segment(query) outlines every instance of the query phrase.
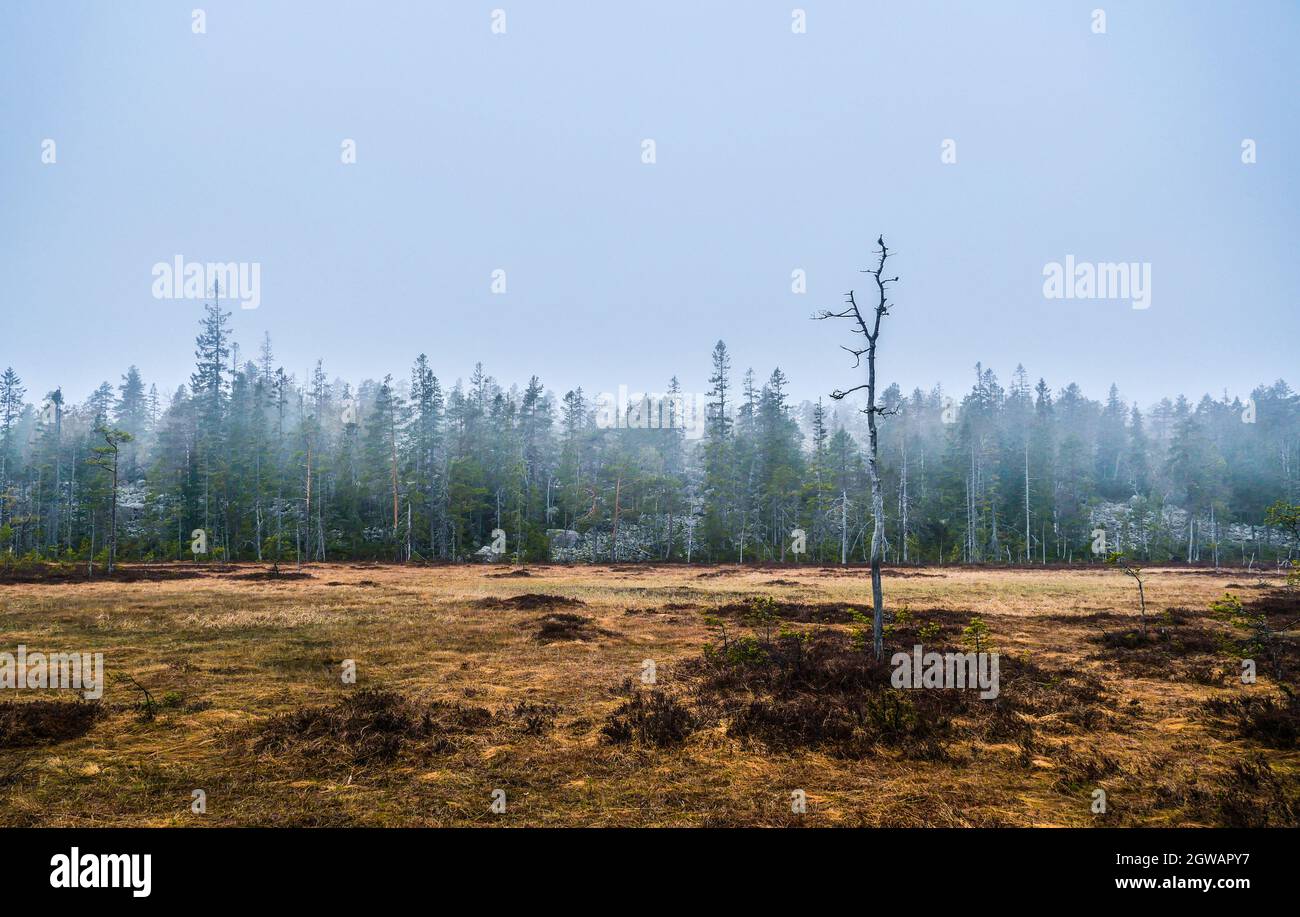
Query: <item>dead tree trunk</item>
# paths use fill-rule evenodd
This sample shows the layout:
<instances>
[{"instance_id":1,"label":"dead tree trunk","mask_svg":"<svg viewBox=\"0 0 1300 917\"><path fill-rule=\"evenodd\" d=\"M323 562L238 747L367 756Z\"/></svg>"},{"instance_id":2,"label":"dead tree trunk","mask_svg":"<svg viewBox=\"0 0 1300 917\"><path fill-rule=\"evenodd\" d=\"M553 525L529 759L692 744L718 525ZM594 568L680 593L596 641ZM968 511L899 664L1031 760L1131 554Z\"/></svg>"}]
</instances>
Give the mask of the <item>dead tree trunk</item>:
<instances>
[{"instance_id":1,"label":"dead tree trunk","mask_svg":"<svg viewBox=\"0 0 1300 917\"><path fill-rule=\"evenodd\" d=\"M391 445L391 474L392 496L392 513L394 538L396 542L399 524L399 498L397 452L396 435L396 425L394 420L390 433Z\"/></svg>"},{"instance_id":2,"label":"dead tree trunk","mask_svg":"<svg viewBox=\"0 0 1300 917\"><path fill-rule=\"evenodd\" d=\"M1025 554L1027 563L1032 563L1032 549L1030 525L1030 480L1029 447L1028 437L1026 437L1025 449Z\"/></svg>"},{"instance_id":3,"label":"dead tree trunk","mask_svg":"<svg viewBox=\"0 0 1300 917\"><path fill-rule=\"evenodd\" d=\"M310 534L311 522L312 471L311 439L309 435L306 444L306 475L305 498L305 515L308 531ZM310 546L310 536L309 538L309 551L308 560L311 561Z\"/></svg>"},{"instance_id":4,"label":"dead tree trunk","mask_svg":"<svg viewBox=\"0 0 1300 917\"><path fill-rule=\"evenodd\" d=\"M611 563L617 563L617 541L620 504L621 482L621 473L617 476L613 513L611 539Z\"/></svg>"},{"instance_id":5,"label":"dead tree trunk","mask_svg":"<svg viewBox=\"0 0 1300 917\"><path fill-rule=\"evenodd\" d=\"M900 507L902 552L902 562L905 564L909 562L908 549L908 466L906 428L901 441L902 462Z\"/></svg>"},{"instance_id":6,"label":"dead tree trunk","mask_svg":"<svg viewBox=\"0 0 1300 917\"><path fill-rule=\"evenodd\" d=\"M878 239L877 268L865 272L872 275L877 286L878 298L870 325L860 310L852 290L847 293L847 307L840 312L825 310L813 317L820 319L837 318L851 319L857 326L852 330L866 339L866 346L860 349L841 346L855 357L854 369L858 367L864 354L867 358L868 379L865 384L831 392L832 399L841 400L853 392L866 389L869 404L862 412L867 414L869 435L868 470L871 488L873 527L870 556L873 602L873 643L875 656L879 660L883 655L883 598L880 571L884 531L884 508L881 478L879 467L877 416L896 412L876 405L876 353L881 320L889 312L888 285L897 281L898 277L886 278L883 274L889 253L881 235Z\"/></svg>"},{"instance_id":7,"label":"dead tree trunk","mask_svg":"<svg viewBox=\"0 0 1300 917\"><path fill-rule=\"evenodd\" d=\"M847 491L842 489L841 508L841 565L847 565L848 544L847 537Z\"/></svg>"},{"instance_id":8,"label":"dead tree trunk","mask_svg":"<svg viewBox=\"0 0 1300 917\"><path fill-rule=\"evenodd\" d=\"M118 492L118 459L119 453L116 445L112 445L111 439L106 436L112 446L111 477L111 489L110 529L107 570L110 576L113 572L116 559L117 540L116 523Z\"/></svg>"}]
</instances>

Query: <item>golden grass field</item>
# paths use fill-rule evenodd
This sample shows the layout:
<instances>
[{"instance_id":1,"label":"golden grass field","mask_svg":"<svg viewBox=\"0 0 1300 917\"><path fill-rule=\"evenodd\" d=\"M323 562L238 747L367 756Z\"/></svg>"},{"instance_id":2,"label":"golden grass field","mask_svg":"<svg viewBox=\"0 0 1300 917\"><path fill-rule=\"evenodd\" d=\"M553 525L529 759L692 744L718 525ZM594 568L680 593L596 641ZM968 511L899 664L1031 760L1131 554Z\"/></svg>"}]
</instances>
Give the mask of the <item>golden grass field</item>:
<instances>
[{"instance_id":1,"label":"golden grass field","mask_svg":"<svg viewBox=\"0 0 1300 917\"><path fill-rule=\"evenodd\" d=\"M1207 699L1280 693L1263 669L1257 685L1241 685L1239 662L1206 646L1205 636L1228 631L1206 609L1230 587L1245 600L1281 589L1280 577L1229 571L1153 570L1146 585L1149 616L1168 625L1175 649L1126 656L1099 643L1100 633L1137 626L1137 596L1134 582L1112 569L1014 570L935 568L886 572L886 607L943 624L943 639L952 644L971 615L983 617L1001 654L1036 665L1035 704L1007 715L1019 738L957 726L944 740L942 753L918 755L904 743L881 743L851 757L814 745L776 748L732 734L726 717L703 720L681 743L610 742L601 730L624 701L641 691L642 660L656 661L656 692L684 692L686 664L719 638L710 612L767 593L785 608L840 605L870 612L870 577L862 568L532 567L520 576L503 567L415 567L333 564L305 566L303 578L266 578L262 566L236 566L136 581L0 583L0 650L103 652L107 685L90 727L44 738L0 737L0 825L51 826L367 825L374 826L1026 826L1296 824L1300 750L1247 735L1230 716L1205 709ZM379 756L368 742L385 723L358 720L342 738L310 715L371 688L394 692L414 711L438 701L428 730ZM501 601L523 594L568 598L584 604L515 609ZM73 697L69 692L8 690L0 698L7 705ZM782 625L796 632L854 631L855 624L794 622ZM541 618L557 611L591 620L559 622L551 640ZM1092 812L1093 789L1107 792L1107 813ZM146 710L130 677L149 691L158 707ZM194 789L206 792L207 812L190 811ZM355 660L356 684L341 680L343 660ZM792 813L791 793L806 792L806 813ZM490 810L497 789L505 792L505 812ZM1053 700L1059 685L1073 685L1070 698ZM742 622L731 619L730 637L746 632Z\"/></svg>"}]
</instances>

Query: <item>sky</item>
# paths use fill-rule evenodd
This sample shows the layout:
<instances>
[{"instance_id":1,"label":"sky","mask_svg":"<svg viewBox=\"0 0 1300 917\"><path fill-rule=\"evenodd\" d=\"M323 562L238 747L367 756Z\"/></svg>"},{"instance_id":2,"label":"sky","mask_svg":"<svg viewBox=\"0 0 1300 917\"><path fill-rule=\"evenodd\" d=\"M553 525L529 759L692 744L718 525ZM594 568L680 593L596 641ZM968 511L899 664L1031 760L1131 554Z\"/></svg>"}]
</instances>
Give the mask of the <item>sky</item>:
<instances>
[{"instance_id":1,"label":"sky","mask_svg":"<svg viewBox=\"0 0 1300 917\"><path fill-rule=\"evenodd\" d=\"M852 289L870 303L874 240L883 233L899 280L880 340L880 376L903 386L967 391L978 360L1007 384L1018 362L1057 390L1072 381L1099 399L1111 383L1144 406L1164 395L1241 395L1281 376L1300 389L1300 167L1300 4L1293 2L779 2L418 2L6 2L0 6L0 366L14 366L34 401L59 384L72 402L134 365L163 391L188 381L202 300L155 297L155 263L240 262L259 269L258 308L227 303L243 358L270 333L278 363L303 378L320 357L330 378L404 378L421 351L448 385L479 362L506 385L536 374L554 391L661 391L675 374L687 392L705 392L713 343L727 341L734 371L783 369L798 400L864 381L840 345L854 345L845 324L808 320ZM1045 297L1044 266L1130 262L1150 271L1149 308L1119 299Z\"/></svg>"}]
</instances>

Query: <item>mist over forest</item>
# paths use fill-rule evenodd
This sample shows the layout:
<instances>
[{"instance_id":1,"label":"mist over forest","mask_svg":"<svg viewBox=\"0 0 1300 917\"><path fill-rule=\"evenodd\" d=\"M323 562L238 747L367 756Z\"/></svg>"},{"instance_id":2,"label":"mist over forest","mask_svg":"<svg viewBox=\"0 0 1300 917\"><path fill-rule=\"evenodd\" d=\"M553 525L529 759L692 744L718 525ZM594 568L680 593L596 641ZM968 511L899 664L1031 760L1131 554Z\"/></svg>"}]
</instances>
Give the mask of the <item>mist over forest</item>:
<instances>
[{"instance_id":1,"label":"mist over forest","mask_svg":"<svg viewBox=\"0 0 1300 917\"><path fill-rule=\"evenodd\" d=\"M117 520L116 558L290 561L509 559L519 561L865 562L873 533L864 417L852 399L792 403L780 368L749 368L720 341L698 357L710 361L710 388L692 404L667 366L661 395L618 399L593 391L549 392L540 378L498 380L480 365L469 380L440 380L435 360L419 353L405 373L355 383L329 378L324 360L303 380L278 365L269 335L251 359L241 361L224 312L212 303L201 319L190 380L146 380L134 366L78 401L65 392L29 393L14 366L0 378L0 544L9 557L106 561L112 516ZM1247 402L1173 392L1152 406L1127 403L1116 385L1099 394L1016 367L1007 379L976 363L967 392L889 384L879 392L885 560L890 563L1081 563L1098 561L1097 531L1105 531L1106 547L1152 562L1248 563L1290 558L1295 535L1267 525L1269 506L1300 495L1300 397L1282 380L1258 385ZM802 531L806 554L792 552L794 531ZM192 550L198 529L209 548L201 555Z\"/></svg>"}]
</instances>

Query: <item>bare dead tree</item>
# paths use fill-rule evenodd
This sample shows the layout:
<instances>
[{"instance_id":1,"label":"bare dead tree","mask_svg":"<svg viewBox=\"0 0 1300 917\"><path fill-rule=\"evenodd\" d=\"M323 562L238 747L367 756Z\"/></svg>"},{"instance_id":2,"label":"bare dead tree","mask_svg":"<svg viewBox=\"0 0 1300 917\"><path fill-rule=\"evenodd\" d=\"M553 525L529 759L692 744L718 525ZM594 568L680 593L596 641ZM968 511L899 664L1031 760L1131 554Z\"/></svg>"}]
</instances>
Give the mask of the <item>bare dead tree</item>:
<instances>
[{"instance_id":1,"label":"bare dead tree","mask_svg":"<svg viewBox=\"0 0 1300 917\"><path fill-rule=\"evenodd\" d=\"M305 518L309 533L308 540L308 560L311 560L310 536L311 518L312 472L312 438L309 431L306 436L306 470L305 493Z\"/></svg>"},{"instance_id":2,"label":"bare dead tree","mask_svg":"<svg viewBox=\"0 0 1300 917\"><path fill-rule=\"evenodd\" d=\"M618 525L620 509L620 502L621 482L622 474L620 473L617 478L614 503L611 542L611 563L617 563L617 543Z\"/></svg>"},{"instance_id":3,"label":"bare dead tree","mask_svg":"<svg viewBox=\"0 0 1300 917\"><path fill-rule=\"evenodd\" d=\"M865 346L861 349L840 345L856 359L853 368L860 368L863 355L867 358L868 382L845 390L836 389L829 396L838 401L857 391L866 389L868 402L862 412L867 414L869 433L868 471L871 485L873 528L870 559L873 601L873 648L878 661L883 655L883 597L880 570L884 531L883 495L878 460L877 417L892 414L896 411L876 406L876 355L881 319L890 312L889 285L897 281L898 277L886 278L883 273L890 253L881 235L877 241L877 268L862 272L872 275L878 290L878 302L874 308L871 322L862 314L852 289L846 295L847 306L841 311L824 310L813 316L816 320L847 319L854 323L853 332L865 337Z\"/></svg>"}]
</instances>

